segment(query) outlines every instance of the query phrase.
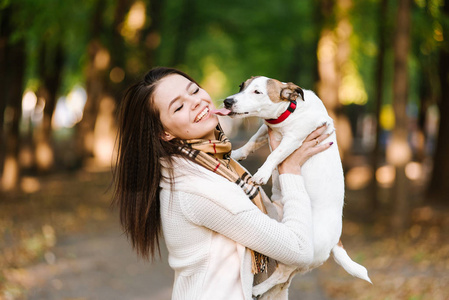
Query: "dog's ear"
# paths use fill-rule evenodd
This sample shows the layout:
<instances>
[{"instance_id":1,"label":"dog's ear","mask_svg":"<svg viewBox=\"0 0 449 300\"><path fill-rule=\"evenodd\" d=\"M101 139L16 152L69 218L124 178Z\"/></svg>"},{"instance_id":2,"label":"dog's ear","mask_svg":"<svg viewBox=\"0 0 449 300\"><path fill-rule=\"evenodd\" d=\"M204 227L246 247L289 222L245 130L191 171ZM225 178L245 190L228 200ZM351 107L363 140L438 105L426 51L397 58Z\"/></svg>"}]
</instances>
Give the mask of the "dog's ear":
<instances>
[{"instance_id":1,"label":"dog's ear","mask_svg":"<svg viewBox=\"0 0 449 300\"><path fill-rule=\"evenodd\" d=\"M250 82L254 80L256 78L260 76L250 76L252 77L243 82L239 85L239 92L241 92L248 86Z\"/></svg>"},{"instance_id":2,"label":"dog's ear","mask_svg":"<svg viewBox=\"0 0 449 300\"><path fill-rule=\"evenodd\" d=\"M282 88L281 93L281 99L291 101L295 101L299 95L301 98L304 102L304 94L303 89L291 82L289 82Z\"/></svg>"},{"instance_id":3,"label":"dog's ear","mask_svg":"<svg viewBox=\"0 0 449 300\"><path fill-rule=\"evenodd\" d=\"M243 90L244 84L246 82L242 82L239 86L239 92L241 92Z\"/></svg>"}]
</instances>

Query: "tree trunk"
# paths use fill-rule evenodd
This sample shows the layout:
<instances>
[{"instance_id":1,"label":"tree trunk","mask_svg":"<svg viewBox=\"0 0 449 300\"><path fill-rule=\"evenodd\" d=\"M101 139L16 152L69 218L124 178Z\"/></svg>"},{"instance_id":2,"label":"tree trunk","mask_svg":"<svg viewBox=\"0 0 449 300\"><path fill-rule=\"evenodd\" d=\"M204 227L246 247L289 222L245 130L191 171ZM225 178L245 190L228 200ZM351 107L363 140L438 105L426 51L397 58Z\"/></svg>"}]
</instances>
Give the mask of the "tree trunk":
<instances>
[{"instance_id":1,"label":"tree trunk","mask_svg":"<svg viewBox=\"0 0 449 300\"><path fill-rule=\"evenodd\" d=\"M100 41L100 36L103 29L103 10L106 4L104 0L101 0L97 2L94 14L92 18L91 31L91 39L88 45L87 51L88 61L86 69L86 89L87 97L81 122L76 125L76 150L78 159L81 164L90 158L93 158L94 136L94 129L100 101L105 89L105 77L110 64L110 54L105 48Z\"/></svg>"},{"instance_id":2,"label":"tree trunk","mask_svg":"<svg viewBox=\"0 0 449 300\"><path fill-rule=\"evenodd\" d=\"M111 27L110 36L109 38L111 43L109 48L111 57L111 66L110 64L111 75L115 67L121 70L125 74L127 53L126 50L126 43L121 33L121 31L125 22L125 18L131 7L133 0L119 0L116 5L113 23ZM129 81L126 80L126 76L124 76L122 80L115 79L111 81L107 77L105 78L106 90L114 95L118 95L129 85Z\"/></svg>"},{"instance_id":3,"label":"tree trunk","mask_svg":"<svg viewBox=\"0 0 449 300\"><path fill-rule=\"evenodd\" d=\"M19 128L22 110L22 100L23 84L25 65L25 45L23 41L21 41L12 46L7 46L6 56L8 75L9 80L7 84L9 92L6 96L8 103L8 114L10 117L10 125L6 128L5 147L5 159L2 176L2 189L6 191L16 189L19 183L20 173L19 159L18 161L20 139Z\"/></svg>"},{"instance_id":4,"label":"tree trunk","mask_svg":"<svg viewBox=\"0 0 449 300\"><path fill-rule=\"evenodd\" d=\"M187 52L188 45L194 32L195 28L196 19L197 19L195 6L196 2L192 0L184 0L184 4L183 9L181 15L179 19L176 42L174 48L174 53L170 65L175 67L179 65L184 62Z\"/></svg>"},{"instance_id":5,"label":"tree trunk","mask_svg":"<svg viewBox=\"0 0 449 300\"><path fill-rule=\"evenodd\" d=\"M5 110L7 103L7 95L8 91L7 87L8 71L6 65L8 61L7 56L9 37L11 34L11 27L9 24L11 14L10 7L0 10L0 77L0 170L3 170L3 164L5 157L5 150L6 150L4 138L4 120Z\"/></svg>"},{"instance_id":6,"label":"tree trunk","mask_svg":"<svg viewBox=\"0 0 449 300\"><path fill-rule=\"evenodd\" d=\"M402 232L408 224L410 205L408 201L408 196L409 183L405 174L405 167L411 158L411 150L407 141L408 135L408 120L406 112L406 108L408 96L408 73L407 62L410 44L410 0L400 0L397 13L397 19L395 36L394 41L394 69L393 92L393 107L395 115L395 126L392 133L392 137L387 148L387 161L396 167L396 173L395 192L392 224L395 232Z\"/></svg>"},{"instance_id":7,"label":"tree trunk","mask_svg":"<svg viewBox=\"0 0 449 300\"><path fill-rule=\"evenodd\" d=\"M380 6L378 17L378 27L379 49L376 66L377 65L375 76L375 93L374 97L375 105L376 133L375 131L375 143L374 148L371 154L372 177L370 185L371 194L370 208L373 212L377 210L379 205L377 187L376 172L379 166L380 146L380 135L381 131L380 120L380 112L382 107L384 86L383 82L384 78L384 60L386 48L386 43L387 31L385 19L388 13L387 9L388 7L388 0L382 0Z\"/></svg>"},{"instance_id":8,"label":"tree trunk","mask_svg":"<svg viewBox=\"0 0 449 300\"><path fill-rule=\"evenodd\" d=\"M433 89L434 82L433 84L432 81L438 82L438 75L434 74L437 67L427 59L424 56L420 61L420 70L419 89L418 93L419 97L419 111L417 119L417 126L415 136L416 146L416 152L415 157L418 162L425 164L429 156L426 145L427 145L428 137L426 130L428 111L429 106L434 103L437 98L434 91L439 89Z\"/></svg>"},{"instance_id":9,"label":"tree trunk","mask_svg":"<svg viewBox=\"0 0 449 300\"><path fill-rule=\"evenodd\" d=\"M154 1L150 1L149 10L147 10L147 14L151 21L151 26L147 27L149 28L143 32L142 36L145 40L141 41L145 50L145 64L148 69L153 67L157 65L157 59L156 55L157 51L156 51L160 44L161 40L160 32L161 32L162 21L163 1L161 0L156 0Z\"/></svg>"},{"instance_id":10,"label":"tree trunk","mask_svg":"<svg viewBox=\"0 0 449 300\"><path fill-rule=\"evenodd\" d=\"M100 101L105 92L105 81L104 79L107 66L109 66L109 53L101 44L98 40L94 40L89 43L88 50L88 65L86 69L86 88L87 98L83 114L83 118L77 127L77 132L79 144L79 150L81 155L82 161L89 158L93 158L94 136L93 134ZM102 65L103 63L107 64L106 66Z\"/></svg>"},{"instance_id":11,"label":"tree trunk","mask_svg":"<svg viewBox=\"0 0 449 300\"><path fill-rule=\"evenodd\" d=\"M60 87L62 75L62 69L64 61L62 45L58 44L55 49L50 49L47 45L43 44L41 52L40 71L40 75L42 83L38 91L39 96L45 98L45 105L43 113L43 120L37 134L35 152L36 150L36 164L39 171L48 171L54 165L54 152L52 140L52 118L55 110L57 99L57 93Z\"/></svg>"},{"instance_id":12,"label":"tree trunk","mask_svg":"<svg viewBox=\"0 0 449 300\"><path fill-rule=\"evenodd\" d=\"M444 41L440 51L439 75L440 87L441 92L439 101L440 121L434 159L432 176L430 182L428 193L430 201L440 203L449 203L449 186L448 182L449 172L449 160L448 156L449 150L449 118L446 117L449 113L449 29L447 25L443 25L443 35ZM445 0L442 12L446 19L446 21L449 17L449 7L448 0Z\"/></svg>"},{"instance_id":13,"label":"tree trunk","mask_svg":"<svg viewBox=\"0 0 449 300\"><path fill-rule=\"evenodd\" d=\"M78 135L84 159L90 159L95 167L110 166L115 137L114 117L115 109L115 100L112 95L118 94L123 89L123 82L112 83L109 78L110 70L115 67L124 69L126 53L125 42L120 33L121 27L132 2L128 0L119 0L116 6L112 28L103 40L106 44L110 45L110 50L101 41L101 34L105 26L102 22L102 16L103 8L100 0L93 18L92 29L92 38L88 47L88 65L86 71L86 83L87 99L84 111L83 118L78 127Z\"/></svg>"},{"instance_id":14,"label":"tree trunk","mask_svg":"<svg viewBox=\"0 0 449 300\"><path fill-rule=\"evenodd\" d=\"M318 71L320 79L317 90L318 94L322 100L326 107L330 116L334 120L334 124L338 133L337 138L340 154L343 160L350 150L352 146L353 136L348 118L341 112L341 105L339 97L339 89L342 77L342 67L348 60L350 56L350 49L349 38L353 28L349 22L348 15L349 10L352 5L352 0L337 0L337 6L339 12L336 17L337 26L338 30L335 30L328 25L323 28L318 44ZM322 7L323 17L327 19L332 18L333 6L333 1L322 1Z\"/></svg>"}]
</instances>

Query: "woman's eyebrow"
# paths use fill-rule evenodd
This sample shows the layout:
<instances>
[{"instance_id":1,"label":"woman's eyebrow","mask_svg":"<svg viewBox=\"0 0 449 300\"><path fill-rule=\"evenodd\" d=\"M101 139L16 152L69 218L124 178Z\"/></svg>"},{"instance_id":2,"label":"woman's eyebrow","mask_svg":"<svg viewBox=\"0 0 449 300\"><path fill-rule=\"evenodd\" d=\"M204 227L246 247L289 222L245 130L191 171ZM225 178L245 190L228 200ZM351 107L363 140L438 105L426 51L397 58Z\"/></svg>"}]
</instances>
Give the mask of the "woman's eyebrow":
<instances>
[{"instance_id":1,"label":"woman's eyebrow","mask_svg":"<svg viewBox=\"0 0 449 300\"><path fill-rule=\"evenodd\" d=\"M168 110L170 110L170 108L181 96L182 95L178 95L178 96L171 100L168 107ZM191 80L188 85L186 87L186 91L188 91L191 85L196 83L192 82Z\"/></svg>"}]
</instances>

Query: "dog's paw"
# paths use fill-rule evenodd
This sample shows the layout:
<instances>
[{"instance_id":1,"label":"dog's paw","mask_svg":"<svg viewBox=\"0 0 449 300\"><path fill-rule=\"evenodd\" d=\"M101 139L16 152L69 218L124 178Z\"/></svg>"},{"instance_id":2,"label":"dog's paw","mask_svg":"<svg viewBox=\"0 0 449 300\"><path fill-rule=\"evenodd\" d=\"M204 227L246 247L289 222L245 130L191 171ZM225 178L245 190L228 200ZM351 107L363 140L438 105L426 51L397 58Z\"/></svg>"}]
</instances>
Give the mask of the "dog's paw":
<instances>
[{"instance_id":1,"label":"dog's paw","mask_svg":"<svg viewBox=\"0 0 449 300\"><path fill-rule=\"evenodd\" d=\"M268 289L272 286L266 286L268 285L262 283L253 287L252 293L254 296L258 296L268 291Z\"/></svg>"},{"instance_id":2,"label":"dog's paw","mask_svg":"<svg viewBox=\"0 0 449 300\"><path fill-rule=\"evenodd\" d=\"M234 150L231 153L231 158L233 158L235 160L240 161L246 159L248 154L241 150L241 147L240 149Z\"/></svg>"},{"instance_id":3,"label":"dog's paw","mask_svg":"<svg viewBox=\"0 0 449 300\"><path fill-rule=\"evenodd\" d=\"M267 183L272 173L270 169L261 167L254 175L252 178L252 181L256 184L263 185Z\"/></svg>"}]
</instances>

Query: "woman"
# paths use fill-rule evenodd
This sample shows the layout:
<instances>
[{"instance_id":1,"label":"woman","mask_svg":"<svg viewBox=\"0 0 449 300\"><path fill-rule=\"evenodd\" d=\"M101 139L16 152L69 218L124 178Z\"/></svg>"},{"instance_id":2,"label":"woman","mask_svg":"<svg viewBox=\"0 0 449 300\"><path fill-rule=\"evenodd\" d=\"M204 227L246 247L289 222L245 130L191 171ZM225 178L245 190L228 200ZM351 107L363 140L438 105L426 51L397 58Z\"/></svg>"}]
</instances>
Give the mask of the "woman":
<instances>
[{"instance_id":1,"label":"woman","mask_svg":"<svg viewBox=\"0 0 449 300\"><path fill-rule=\"evenodd\" d=\"M120 114L118 142L118 157L115 175L115 203L119 206L121 223L135 250L143 258L153 258L159 249L159 235L162 231L169 253L169 264L176 271L172 299L252 299L253 275L266 273L267 257L280 263L299 266L308 265L313 255L310 200L305 190L301 174L301 166L309 157L330 147L329 143L317 146L313 138L322 141L328 137L323 126L310 135L299 149L278 166L279 175L273 184L273 196L277 201L267 201L264 193L251 184L250 177L240 165L228 157L232 146L220 129L214 106L209 95L191 78L183 72L169 68L156 68L149 71L143 80L130 87L124 96ZM272 149L278 146L278 142L270 141Z\"/></svg>"}]
</instances>

